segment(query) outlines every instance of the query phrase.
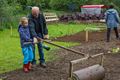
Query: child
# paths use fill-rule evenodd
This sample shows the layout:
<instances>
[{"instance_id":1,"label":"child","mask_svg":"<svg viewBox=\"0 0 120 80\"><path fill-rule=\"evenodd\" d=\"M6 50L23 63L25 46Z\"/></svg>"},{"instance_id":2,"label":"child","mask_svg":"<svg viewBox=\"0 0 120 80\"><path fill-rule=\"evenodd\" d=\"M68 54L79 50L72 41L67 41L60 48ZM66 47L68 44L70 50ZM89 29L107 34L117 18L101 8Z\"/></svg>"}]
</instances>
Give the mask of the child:
<instances>
[{"instance_id":1,"label":"child","mask_svg":"<svg viewBox=\"0 0 120 80\"><path fill-rule=\"evenodd\" d=\"M26 17L22 17L20 21L20 24L18 30L20 37L22 52L24 57L23 64L23 68L24 72L29 72L31 69L31 65L32 67L31 62L33 59L33 55L32 44L24 44L27 42L32 42L32 39L30 37L29 27L28 23L28 19Z\"/></svg>"}]
</instances>

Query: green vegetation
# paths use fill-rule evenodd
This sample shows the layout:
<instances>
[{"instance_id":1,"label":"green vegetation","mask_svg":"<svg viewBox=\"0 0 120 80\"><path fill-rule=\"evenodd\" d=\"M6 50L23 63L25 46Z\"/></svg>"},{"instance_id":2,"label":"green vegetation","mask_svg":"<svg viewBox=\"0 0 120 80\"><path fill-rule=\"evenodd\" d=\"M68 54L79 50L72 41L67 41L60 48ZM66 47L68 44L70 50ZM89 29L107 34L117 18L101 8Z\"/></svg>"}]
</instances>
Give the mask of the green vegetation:
<instances>
[{"instance_id":1,"label":"green vegetation","mask_svg":"<svg viewBox=\"0 0 120 80\"><path fill-rule=\"evenodd\" d=\"M116 54L120 52L120 48L118 47L116 48L112 48L111 52L114 54Z\"/></svg>"},{"instance_id":2,"label":"green vegetation","mask_svg":"<svg viewBox=\"0 0 120 80\"><path fill-rule=\"evenodd\" d=\"M67 35L71 35L77 33L81 31L86 30L87 27L88 29L92 27L94 28L99 27L106 27L102 24L98 25L99 24L92 24L94 23L90 24L83 24L71 23L61 24L59 23L57 24L58 23L51 25L48 26L48 29L50 33L49 33L52 39L53 38Z\"/></svg>"},{"instance_id":3,"label":"green vegetation","mask_svg":"<svg viewBox=\"0 0 120 80\"><path fill-rule=\"evenodd\" d=\"M54 25L50 25L49 24L48 29L50 32L51 37L55 37L54 38L56 37L68 35L74 34L83 30L84 30L85 26L86 25L78 24L52 24Z\"/></svg>"},{"instance_id":4,"label":"green vegetation","mask_svg":"<svg viewBox=\"0 0 120 80\"><path fill-rule=\"evenodd\" d=\"M102 4L106 5L111 4L115 5L115 8L119 11L120 11L120 7L119 9L120 5L119 4L120 0L0 0L0 30L3 30L5 28L10 28L10 26L16 27L16 23L20 22L19 21L19 19L21 16L25 16L29 14L27 13L30 13L30 7L32 6L36 6L40 7L41 10L46 11L50 11L50 12L52 11L58 13L56 14L61 14L65 12L69 13L70 12L79 12L80 10L80 6L88 4Z\"/></svg>"}]
</instances>

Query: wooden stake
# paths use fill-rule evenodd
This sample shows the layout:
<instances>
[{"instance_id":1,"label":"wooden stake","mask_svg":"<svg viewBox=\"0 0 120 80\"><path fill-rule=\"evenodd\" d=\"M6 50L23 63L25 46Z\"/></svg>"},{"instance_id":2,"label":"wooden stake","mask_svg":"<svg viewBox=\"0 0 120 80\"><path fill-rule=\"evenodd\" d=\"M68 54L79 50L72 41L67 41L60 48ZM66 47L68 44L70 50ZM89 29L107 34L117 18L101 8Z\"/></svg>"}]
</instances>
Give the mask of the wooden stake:
<instances>
[{"instance_id":1,"label":"wooden stake","mask_svg":"<svg viewBox=\"0 0 120 80\"><path fill-rule=\"evenodd\" d=\"M73 67L73 65L71 61L70 64L69 73L69 77L72 79Z\"/></svg>"},{"instance_id":2,"label":"wooden stake","mask_svg":"<svg viewBox=\"0 0 120 80\"><path fill-rule=\"evenodd\" d=\"M101 66L105 65L104 64L104 60L105 56L103 54L101 57Z\"/></svg>"},{"instance_id":3,"label":"wooden stake","mask_svg":"<svg viewBox=\"0 0 120 80\"><path fill-rule=\"evenodd\" d=\"M10 26L11 34L12 37L13 31L12 26Z\"/></svg>"},{"instance_id":4,"label":"wooden stake","mask_svg":"<svg viewBox=\"0 0 120 80\"><path fill-rule=\"evenodd\" d=\"M86 34L85 38L86 36L85 41L88 42L88 36L89 38L88 34L88 30L86 30Z\"/></svg>"}]
</instances>

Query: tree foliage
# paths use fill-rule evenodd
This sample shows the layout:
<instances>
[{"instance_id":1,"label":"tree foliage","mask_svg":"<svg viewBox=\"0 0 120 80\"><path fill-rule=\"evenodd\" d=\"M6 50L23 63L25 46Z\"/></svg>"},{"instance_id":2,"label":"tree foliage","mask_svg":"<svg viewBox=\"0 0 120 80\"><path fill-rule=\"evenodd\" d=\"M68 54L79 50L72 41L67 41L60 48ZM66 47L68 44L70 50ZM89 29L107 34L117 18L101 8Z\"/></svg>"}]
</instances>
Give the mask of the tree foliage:
<instances>
[{"instance_id":1,"label":"tree foliage","mask_svg":"<svg viewBox=\"0 0 120 80\"><path fill-rule=\"evenodd\" d=\"M49 9L56 10L71 11L78 11L80 10L80 6L88 4L102 4L106 5L113 4L118 11L120 12L120 6L119 4L120 0L0 0L0 26L1 28L1 24L5 23L9 24L6 22L10 22L10 24L14 22L11 20L15 20L12 18L17 15L22 13L23 14L25 12L27 12L27 8L25 7L30 6L37 6L43 9Z\"/></svg>"}]
</instances>

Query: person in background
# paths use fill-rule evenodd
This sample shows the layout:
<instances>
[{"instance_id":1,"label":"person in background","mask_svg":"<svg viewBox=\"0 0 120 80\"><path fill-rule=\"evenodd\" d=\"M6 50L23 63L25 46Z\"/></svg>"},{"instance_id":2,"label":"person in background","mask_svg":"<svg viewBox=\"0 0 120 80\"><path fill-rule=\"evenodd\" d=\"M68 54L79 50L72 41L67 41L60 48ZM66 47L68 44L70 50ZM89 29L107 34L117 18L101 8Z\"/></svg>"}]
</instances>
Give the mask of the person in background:
<instances>
[{"instance_id":1,"label":"person in background","mask_svg":"<svg viewBox=\"0 0 120 80\"><path fill-rule=\"evenodd\" d=\"M36 38L38 41L39 42L37 45L38 47L39 55L40 59L39 57L39 63L41 67L46 68L46 65L44 55L43 47L45 48L47 46L43 46L43 44L44 43L40 42L39 41L41 41L41 39L48 39L49 38L48 31L46 24L45 17L44 19L43 13L42 15L38 7L34 6L36 7L32 7L32 11L30 15L28 16L29 20L30 28L30 33L32 38ZM33 59L32 64L36 64L35 53L35 45L33 46L33 50L34 58ZM49 48L48 49L49 51Z\"/></svg>"},{"instance_id":2,"label":"person in background","mask_svg":"<svg viewBox=\"0 0 120 80\"><path fill-rule=\"evenodd\" d=\"M31 63L33 59L33 55L32 44L24 44L27 42L32 42L33 41L30 36L29 26L28 23L28 19L26 17L22 17L20 21L20 24L18 30L20 37L22 52L24 57L23 64L23 68L24 72L29 72L31 70L32 64Z\"/></svg>"},{"instance_id":3,"label":"person in background","mask_svg":"<svg viewBox=\"0 0 120 80\"><path fill-rule=\"evenodd\" d=\"M119 18L119 14L118 14L117 10L115 10L113 5L110 5L109 8L105 13L105 19L107 26L107 42L111 41L110 40L110 34L112 29L114 29L116 35L116 39L119 39L118 26L118 25L120 22Z\"/></svg>"}]
</instances>

